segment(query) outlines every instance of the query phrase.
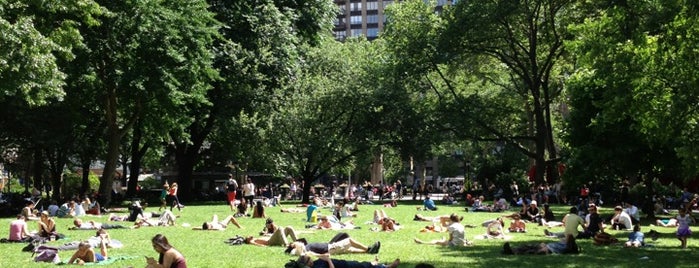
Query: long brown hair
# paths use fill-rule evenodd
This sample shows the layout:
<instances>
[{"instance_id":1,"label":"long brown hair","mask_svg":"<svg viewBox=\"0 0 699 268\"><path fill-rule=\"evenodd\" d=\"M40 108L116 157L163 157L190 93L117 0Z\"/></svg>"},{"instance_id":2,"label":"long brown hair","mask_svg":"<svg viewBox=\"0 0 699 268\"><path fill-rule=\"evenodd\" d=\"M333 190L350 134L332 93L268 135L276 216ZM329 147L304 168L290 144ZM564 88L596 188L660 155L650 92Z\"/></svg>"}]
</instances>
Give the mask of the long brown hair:
<instances>
[{"instance_id":1,"label":"long brown hair","mask_svg":"<svg viewBox=\"0 0 699 268\"><path fill-rule=\"evenodd\" d=\"M156 244L164 250L166 251L172 248L167 239L164 235L160 234L156 234L152 239L152 243Z\"/></svg>"}]
</instances>

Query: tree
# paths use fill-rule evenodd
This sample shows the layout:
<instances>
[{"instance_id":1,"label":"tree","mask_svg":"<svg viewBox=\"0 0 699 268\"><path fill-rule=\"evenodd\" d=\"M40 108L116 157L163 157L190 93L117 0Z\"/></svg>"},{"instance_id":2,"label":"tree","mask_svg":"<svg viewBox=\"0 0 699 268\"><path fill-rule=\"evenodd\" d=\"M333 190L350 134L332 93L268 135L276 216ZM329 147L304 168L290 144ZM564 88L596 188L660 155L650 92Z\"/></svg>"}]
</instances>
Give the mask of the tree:
<instances>
[{"instance_id":1,"label":"tree","mask_svg":"<svg viewBox=\"0 0 699 268\"><path fill-rule=\"evenodd\" d=\"M461 110L460 114L472 123L465 127L479 129L485 134L481 139L505 142L519 148L522 153L536 161L536 182L543 182L545 167L559 158L554 141L551 106L559 95L561 88L555 86L554 79L558 73L557 66L564 53L563 42L567 35L566 26L573 19L572 2L567 0L551 1L536 0L526 1L494 1L459 1L454 6L443 11L443 20L433 13L433 8L419 1L408 1L403 5L406 10L418 10L410 27L397 27L393 31L407 33L410 37L403 38L397 37L399 46L393 50L400 51L418 67L408 73L425 78L440 98L451 98L454 107ZM531 116L532 130L522 136L520 127L513 132L503 130L480 116L492 114L507 115L507 109L501 111L481 98L484 94L463 89L475 82L480 82L492 89L498 88L511 98L519 95L521 105ZM403 16L395 19L406 24L407 18ZM459 71L466 76L453 76ZM401 16L402 8L394 13ZM463 107L474 107L472 112ZM528 118L523 113L518 118ZM558 173L551 173L554 180ZM430 72L433 76L424 76Z\"/></svg>"},{"instance_id":2,"label":"tree","mask_svg":"<svg viewBox=\"0 0 699 268\"><path fill-rule=\"evenodd\" d=\"M186 116L185 112L207 103L205 96L217 74L212 67L212 45L217 36L218 24L207 10L208 5L203 1L191 0L174 3L160 0L130 0L121 2L99 1L111 14L100 18L101 24L96 27L85 27L83 32L87 48L81 55L89 65L88 72L81 75L85 87L97 92L96 99L86 100L85 104L100 107L106 127L106 138L107 150L103 175L100 181L99 192L105 205L110 205L111 191L122 139L139 119L165 133L189 124L196 119ZM182 185L183 192L188 191L188 186Z\"/></svg>"},{"instance_id":3,"label":"tree","mask_svg":"<svg viewBox=\"0 0 699 268\"><path fill-rule=\"evenodd\" d=\"M95 17L102 15L102 10L94 1L82 0L60 1L1 1L0 6L0 92L0 103L3 107L1 119L3 125L10 126L1 133L3 144L11 148L20 147L22 152L34 156L32 172L35 186L41 188L47 165L53 187L54 199L61 198L61 175L75 140L73 123L76 117L65 100L65 91L68 65L75 59L74 51L83 45L79 30L80 25L96 25Z\"/></svg>"},{"instance_id":4,"label":"tree","mask_svg":"<svg viewBox=\"0 0 699 268\"><path fill-rule=\"evenodd\" d=\"M571 145L572 173L574 179L582 180L582 176L600 176L609 184L618 184L622 179L643 180L649 195L653 193L653 179L682 184L697 175L695 136L698 114L695 105L698 97L696 88L697 82L695 66L697 62L691 51L696 45L696 30L691 25L699 20L696 14L697 5L690 1L663 2L647 1L622 1L613 3L597 3L591 7L598 15L573 28L577 38L568 44L577 57L578 66L569 83L572 109L568 123L568 140Z\"/></svg>"},{"instance_id":5,"label":"tree","mask_svg":"<svg viewBox=\"0 0 699 268\"><path fill-rule=\"evenodd\" d=\"M304 183L302 201L307 203L312 184L321 176L349 165L356 156L371 149L373 144L367 138L369 132L363 128L365 121L373 107L369 105L371 91L369 87L357 82L367 75L362 68L373 56L370 44L366 41L351 41L343 44L329 39L316 48L310 48L301 66L298 78L286 89L279 90L273 103L274 111L270 116L268 125L269 133L264 141L271 144L278 159L282 160L281 168L293 174L300 174Z\"/></svg>"},{"instance_id":6,"label":"tree","mask_svg":"<svg viewBox=\"0 0 699 268\"><path fill-rule=\"evenodd\" d=\"M195 167L201 163L200 155L206 151L202 146L206 143L221 151L216 154L226 160L246 163L257 158L264 158L266 152L256 136L255 123L259 114L265 114L273 91L288 83L295 75L299 58L299 46L317 43L321 33L328 30L333 15L332 2L322 1L279 1L267 0L245 1L226 1L210 0L210 10L216 14L215 18L225 26L220 29L220 33L223 38L215 47L215 67L220 73L222 80L215 82L207 97L211 104L193 109L190 116L196 119L186 126L183 132L170 133L171 145L170 151L174 152L179 178L186 185L190 184L191 176ZM190 198L189 193L184 190L182 198L186 200Z\"/></svg>"}]
</instances>

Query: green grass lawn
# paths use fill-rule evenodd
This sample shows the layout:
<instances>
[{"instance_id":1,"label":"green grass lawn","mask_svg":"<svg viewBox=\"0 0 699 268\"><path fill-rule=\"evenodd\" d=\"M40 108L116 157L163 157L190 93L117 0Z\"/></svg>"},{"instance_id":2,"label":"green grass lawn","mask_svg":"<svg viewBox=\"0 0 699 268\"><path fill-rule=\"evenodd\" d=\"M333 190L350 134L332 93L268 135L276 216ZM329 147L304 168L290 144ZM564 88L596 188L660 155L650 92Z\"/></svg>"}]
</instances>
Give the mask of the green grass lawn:
<instances>
[{"instance_id":1,"label":"green grass lawn","mask_svg":"<svg viewBox=\"0 0 699 268\"><path fill-rule=\"evenodd\" d=\"M696 254L697 242L694 237L689 239L689 249L679 249L680 242L674 237L675 228L652 227L662 234L658 241L653 242L654 248L628 249L619 245L609 246L594 246L591 240L578 240L583 250L579 255L523 256L505 256L500 253L504 240L473 240L474 236L485 233L485 227L466 228L467 238L474 241L474 246L457 249L426 245L417 245L412 240L416 237L424 240L439 239L447 233L422 233L418 231L428 223L413 221L418 202L402 201L396 208L385 208L388 215L397 219L403 228L394 233L374 232L369 230L372 226L364 223L371 220L374 209L385 209L380 205L370 205L360 206L359 216L353 220L360 229L346 231L354 238L368 246L379 240L382 245L378 257L382 262L389 263L396 258L401 258L401 267L412 267L421 262L431 263L436 267L696 267ZM110 256L132 256L137 258L115 262L111 267L145 267L144 255L158 258L149 241L157 233L166 234L172 245L184 254L190 267L282 267L288 260L296 258L283 254L283 247L258 247L249 245L231 246L224 243L225 239L238 235L257 235L264 225L264 219L238 218L244 229L231 226L225 231L192 231L191 226L200 226L202 222L210 220L212 214L218 214L221 219L230 214L229 207L224 204L189 205L175 215L181 215L175 227L147 227L139 229L124 229L110 230L111 238L120 240L125 244L125 248L110 250ZM0 267L46 267L54 265L33 263L29 253L20 251L24 244L0 244ZM465 217L463 223L479 226L481 222L506 213L465 212L461 205L441 206L439 212L418 211L427 217L455 212ZM278 208L268 208L267 213L280 226L292 226L299 231L305 231L305 213L281 213ZM511 234L511 244L547 242L554 240L543 235L544 228L533 224L527 224L528 233ZM53 245L89 238L95 232L66 230L72 225L72 219L56 219L58 231L66 235L68 239L49 243ZM337 232L329 230L317 231L300 235L312 242L326 242ZM342 259L371 261L376 255L362 254L333 256ZM11 218L0 219L0 237L7 237ZM569 207L553 207L558 220ZM626 241L627 232L611 231L621 241ZM66 262L73 252L60 252L60 258ZM105 217L84 217L105 223ZM36 222L28 222L30 230L36 230ZM651 228L646 222L641 230L646 233ZM611 209L605 209L600 212L605 216L611 214ZM295 203L285 203L285 207L293 207ZM553 228L552 231L562 231L562 228ZM323 213L330 213L328 209L323 209ZM191 227L183 227L186 222Z\"/></svg>"}]
</instances>

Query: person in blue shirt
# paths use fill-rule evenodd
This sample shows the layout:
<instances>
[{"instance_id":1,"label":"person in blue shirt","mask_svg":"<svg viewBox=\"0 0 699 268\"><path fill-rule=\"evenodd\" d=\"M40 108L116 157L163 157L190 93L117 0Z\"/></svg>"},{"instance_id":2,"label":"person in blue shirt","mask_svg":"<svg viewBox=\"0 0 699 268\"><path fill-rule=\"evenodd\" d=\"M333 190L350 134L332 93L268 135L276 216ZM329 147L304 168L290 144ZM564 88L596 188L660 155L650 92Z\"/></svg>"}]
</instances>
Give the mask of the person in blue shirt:
<instances>
[{"instance_id":1,"label":"person in blue shirt","mask_svg":"<svg viewBox=\"0 0 699 268\"><path fill-rule=\"evenodd\" d=\"M629 241L625 242L624 246L627 247L640 247L644 245L644 235L640 230L640 224L639 226L638 224L634 226L633 232L629 234Z\"/></svg>"},{"instance_id":2,"label":"person in blue shirt","mask_svg":"<svg viewBox=\"0 0 699 268\"><path fill-rule=\"evenodd\" d=\"M430 197L431 196L427 195L423 203L426 210L430 210L433 211L437 210L437 208L434 202Z\"/></svg>"}]
</instances>

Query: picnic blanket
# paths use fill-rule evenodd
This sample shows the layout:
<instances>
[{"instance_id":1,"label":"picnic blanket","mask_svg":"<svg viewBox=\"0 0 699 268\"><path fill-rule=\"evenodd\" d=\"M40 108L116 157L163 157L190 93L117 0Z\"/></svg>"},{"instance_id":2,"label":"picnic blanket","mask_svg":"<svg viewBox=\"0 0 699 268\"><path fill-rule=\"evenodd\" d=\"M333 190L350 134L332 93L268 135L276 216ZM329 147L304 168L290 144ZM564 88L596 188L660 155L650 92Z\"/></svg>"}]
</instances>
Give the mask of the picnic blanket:
<instances>
[{"instance_id":1,"label":"picnic blanket","mask_svg":"<svg viewBox=\"0 0 699 268\"><path fill-rule=\"evenodd\" d=\"M137 256L109 256L107 259L99 262L95 262L87 263L83 264L86 266L95 265L109 265L114 263L118 261L131 259L140 258ZM67 263L65 262L61 262L57 264L60 265L66 265Z\"/></svg>"}]
</instances>

